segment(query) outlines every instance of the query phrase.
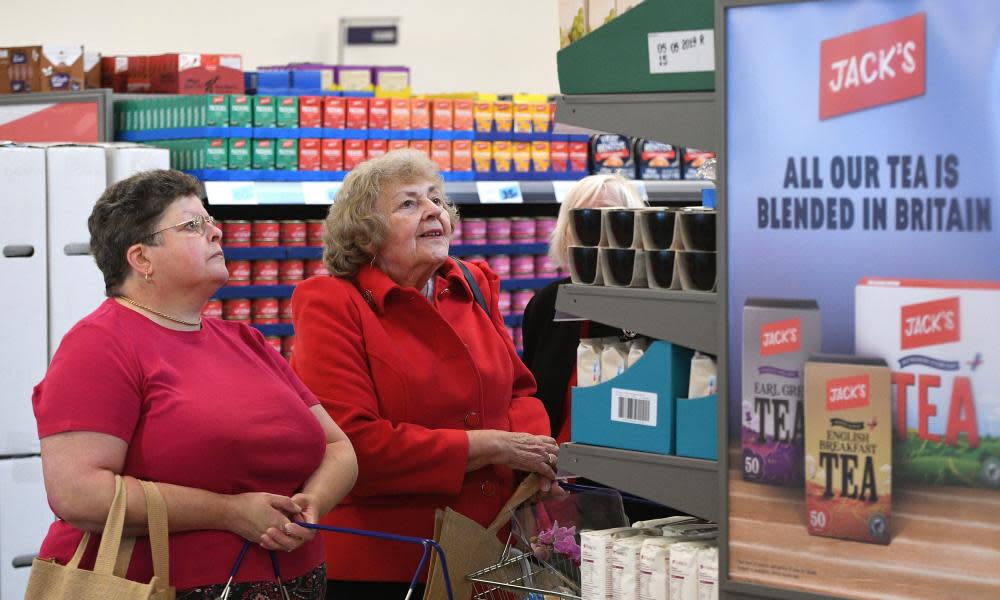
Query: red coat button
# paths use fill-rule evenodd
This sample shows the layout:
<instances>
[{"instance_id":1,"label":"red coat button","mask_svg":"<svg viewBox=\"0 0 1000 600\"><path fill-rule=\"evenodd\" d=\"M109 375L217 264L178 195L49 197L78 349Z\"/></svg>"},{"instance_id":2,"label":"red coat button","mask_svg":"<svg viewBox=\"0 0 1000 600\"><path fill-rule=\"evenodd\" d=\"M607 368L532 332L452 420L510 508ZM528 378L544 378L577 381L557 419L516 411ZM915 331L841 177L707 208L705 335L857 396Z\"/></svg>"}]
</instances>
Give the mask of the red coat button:
<instances>
[{"instance_id":1,"label":"red coat button","mask_svg":"<svg viewBox=\"0 0 1000 600\"><path fill-rule=\"evenodd\" d=\"M495 495L497 491L497 486L494 482L490 481L486 481L481 484L481 491L484 497L491 497Z\"/></svg>"},{"instance_id":2,"label":"red coat button","mask_svg":"<svg viewBox=\"0 0 1000 600\"><path fill-rule=\"evenodd\" d=\"M480 427L481 421L477 412L471 412L466 415L464 420L465 426L469 429L476 429Z\"/></svg>"}]
</instances>

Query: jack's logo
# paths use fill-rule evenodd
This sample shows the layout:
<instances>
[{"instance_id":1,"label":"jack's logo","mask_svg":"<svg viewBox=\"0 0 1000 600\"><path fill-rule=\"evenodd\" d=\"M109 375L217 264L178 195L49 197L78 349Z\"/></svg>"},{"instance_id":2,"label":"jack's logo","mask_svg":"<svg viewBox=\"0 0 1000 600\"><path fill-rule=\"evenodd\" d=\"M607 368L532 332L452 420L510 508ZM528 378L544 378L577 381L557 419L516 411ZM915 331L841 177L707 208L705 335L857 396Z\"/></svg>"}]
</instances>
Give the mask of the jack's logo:
<instances>
[{"instance_id":1,"label":"jack's logo","mask_svg":"<svg viewBox=\"0 0 1000 600\"><path fill-rule=\"evenodd\" d=\"M822 41L820 51L820 118L824 119L881 105L923 95L926 83L926 13L918 13L909 17L860 30Z\"/></svg>"},{"instance_id":2,"label":"jack's logo","mask_svg":"<svg viewBox=\"0 0 1000 600\"><path fill-rule=\"evenodd\" d=\"M764 324L760 330L760 356L766 356L796 351L801 348L801 323L799 318Z\"/></svg>"},{"instance_id":3,"label":"jack's logo","mask_svg":"<svg viewBox=\"0 0 1000 600\"><path fill-rule=\"evenodd\" d=\"M864 407L870 405L870 375L858 375L849 377L828 380L826 386L826 411L833 411Z\"/></svg>"},{"instance_id":4,"label":"jack's logo","mask_svg":"<svg viewBox=\"0 0 1000 600\"><path fill-rule=\"evenodd\" d=\"M947 343L960 341L960 307L958 296L949 298L916 304L906 305L901 308L901 349L904 350Z\"/></svg>"}]
</instances>

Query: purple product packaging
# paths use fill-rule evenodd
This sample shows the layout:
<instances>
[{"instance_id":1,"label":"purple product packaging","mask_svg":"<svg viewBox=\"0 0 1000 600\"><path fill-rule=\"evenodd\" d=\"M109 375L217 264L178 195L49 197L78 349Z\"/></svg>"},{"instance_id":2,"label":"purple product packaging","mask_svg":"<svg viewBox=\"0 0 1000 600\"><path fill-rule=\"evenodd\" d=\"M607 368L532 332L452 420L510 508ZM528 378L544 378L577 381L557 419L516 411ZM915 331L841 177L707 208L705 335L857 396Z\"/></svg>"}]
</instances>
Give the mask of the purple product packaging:
<instances>
[{"instance_id":1,"label":"purple product packaging","mask_svg":"<svg viewBox=\"0 0 1000 600\"><path fill-rule=\"evenodd\" d=\"M744 480L775 485L801 487L804 483L804 451L803 368L809 356L820 351L821 333L819 308L814 300L748 298L744 304L743 323L741 468Z\"/></svg>"}]
</instances>

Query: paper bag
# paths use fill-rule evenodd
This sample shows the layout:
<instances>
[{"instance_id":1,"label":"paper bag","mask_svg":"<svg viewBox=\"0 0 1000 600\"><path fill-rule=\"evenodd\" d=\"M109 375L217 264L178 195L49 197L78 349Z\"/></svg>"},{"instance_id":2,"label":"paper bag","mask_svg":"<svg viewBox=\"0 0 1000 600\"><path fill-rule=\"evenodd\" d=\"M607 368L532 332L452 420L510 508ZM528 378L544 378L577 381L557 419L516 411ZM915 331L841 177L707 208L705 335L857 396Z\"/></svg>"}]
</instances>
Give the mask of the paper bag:
<instances>
[{"instance_id":1,"label":"paper bag","mask_svg":"<svg viewBox=\"0 0 1000 600\"><path fill-rule=\"evenodd\" d=\"M536 494L539 489L538 475L531 474L523 481L487 528L450 508L438 511L440 527L436 527L436 540L442 548L447 562L454 600L467 600L470 596L472 587L466 576L498 562L506 545L498 540L496 533L510 521L513 509ZM447 590L438 557L434 554L429 568L424 600L447 600Z\"/></svg>"}]
</instances>

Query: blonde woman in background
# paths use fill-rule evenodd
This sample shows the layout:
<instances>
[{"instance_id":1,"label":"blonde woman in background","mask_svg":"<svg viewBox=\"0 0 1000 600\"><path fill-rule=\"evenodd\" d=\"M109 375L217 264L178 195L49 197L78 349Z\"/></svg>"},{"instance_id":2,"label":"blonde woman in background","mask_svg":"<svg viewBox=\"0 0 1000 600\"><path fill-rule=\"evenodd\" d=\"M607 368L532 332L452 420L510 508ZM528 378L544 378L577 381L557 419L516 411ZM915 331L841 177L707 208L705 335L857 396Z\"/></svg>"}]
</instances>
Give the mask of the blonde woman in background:
<instances>
[{"instance_id":1,"label":"blonde woman in background","mask_svg":"<svg viewBox=\"0 0 1000 600\"><path fill-rule=\"evenodd\" d=\"M576 351L581 337L601 337L621 335L621 330L593 322L583 321L554 322L555 304L559 285L571 282L568 277L550 284L536 293L525 309L523 323L524 362L534 375L538 386L536 396L544 403L552 428L552 435L560 443L570 440L570 387L576 384ZM570 189L561 205L556 226L550 240L549 257L557 266L569 268L569 246L580 244L571 231L571 210L579 208L608 208L615 207L638 208L646 206L629 181L618 175L592 175L582 179Z\"/></svg>"}]
</instances>

